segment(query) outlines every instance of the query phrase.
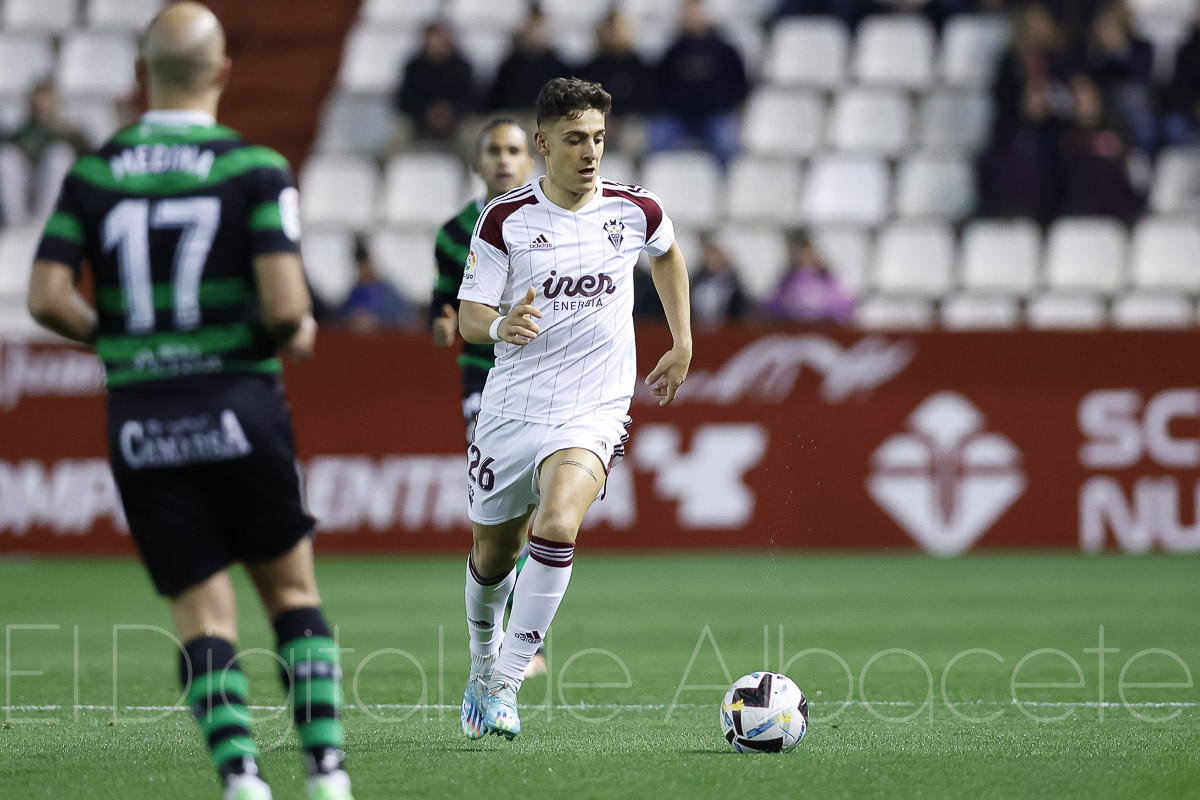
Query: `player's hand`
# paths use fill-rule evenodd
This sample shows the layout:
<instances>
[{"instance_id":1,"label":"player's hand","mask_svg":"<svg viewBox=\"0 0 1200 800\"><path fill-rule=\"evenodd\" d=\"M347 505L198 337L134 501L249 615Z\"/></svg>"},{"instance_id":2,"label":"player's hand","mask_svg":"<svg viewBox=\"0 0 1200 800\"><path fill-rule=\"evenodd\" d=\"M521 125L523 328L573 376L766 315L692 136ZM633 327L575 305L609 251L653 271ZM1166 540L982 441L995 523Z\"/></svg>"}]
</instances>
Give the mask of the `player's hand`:
<instances>
[{"instance_id":1,"label":"player's hand","mask_svg":"<svg viewBox=\"0 0 1200 800\"><path fill-rule=\"evenodd\" d=\"M299 327L286 346L287 353L295 361L307 360L313 356L315 349L315 344L318 326L315 320L311 314L306 314Z\"/></svg>"},{"instance_id":2,"label":"player's hand","mask_svg":"<svg viewBox=\"0 0 1200 800\"><path fill-rule=\"evenodd\" d=\"M654 396L660 398L659 407L667 406L673 401L679 388L686 378L689 368L692 355L690 350L676 346L669 351L660 359L657 365L646 378L645 384L653 387L651 391Z\"/></svg>"},{"instance_id":3,"label":"player's hand","mask_svg":"<svg viewBox=\"0 0 1200 800\"><path fill-rule=\"evenodd\" d=\"M511 309L500 324L497 332L502 341L522 346L526 345L536 338L540 331L540 327L533 318L540 318L544 315L533 303L536 297L536 291L535 287L530 287L523 301Z\"/></svg>"},{"instance_id":4,"label":"player's hand","mask_svg":"<svg viewBox=\"0 0 1200 800\"><path fill-rule=\"evenodd\" d=\"M433 321L431 331L434 345L440 347L450 346L456 341L459 323L457 313L450 304L445 304L442 311L442 315Z\"/></svg>"}]
</instances>

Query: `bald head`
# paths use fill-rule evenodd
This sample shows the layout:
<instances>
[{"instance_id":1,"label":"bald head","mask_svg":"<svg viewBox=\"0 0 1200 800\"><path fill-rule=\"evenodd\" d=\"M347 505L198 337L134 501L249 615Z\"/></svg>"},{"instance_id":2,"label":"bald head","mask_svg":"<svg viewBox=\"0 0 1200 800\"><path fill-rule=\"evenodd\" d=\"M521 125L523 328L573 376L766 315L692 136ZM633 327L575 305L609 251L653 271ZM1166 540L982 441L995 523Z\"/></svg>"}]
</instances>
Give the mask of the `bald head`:
<instances>
[{"instance_id":1,"label":"bald head","mask_svg":"<svg viewBox=\"0 0 1200 800\"><path fill-rule=\"evenodd\" d=\"M149 89L182 94L199 94L218 86L226 60L224 31L216 17L207 7L195 2L179 2L168 6L153 19L143 39L141 56Z\"/></svg>"}]
</instances>

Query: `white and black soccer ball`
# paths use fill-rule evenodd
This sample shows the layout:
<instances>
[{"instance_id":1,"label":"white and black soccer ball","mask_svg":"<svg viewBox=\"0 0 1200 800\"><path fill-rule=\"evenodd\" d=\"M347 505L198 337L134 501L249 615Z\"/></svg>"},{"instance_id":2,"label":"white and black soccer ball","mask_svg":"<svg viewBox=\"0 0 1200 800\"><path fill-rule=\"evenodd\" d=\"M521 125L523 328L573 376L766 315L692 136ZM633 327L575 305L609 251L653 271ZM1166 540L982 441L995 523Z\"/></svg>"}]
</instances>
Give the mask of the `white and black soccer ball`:
<instances>
[{"instance_id":1,"label":"white and black soccer ball","mask_svg":"<svg viewBox=\"0 0 1200 800\"><path fill-rule=\"evenodd\" d=\"M763 671L749 674L735 681L725 695L720 711L720 721L723 734L735 750L741 753L762 752L788 752L797 746L805 734L808 723L808 709L806 697L797 685L785 675Z\"/></svg>"}]
</instances>

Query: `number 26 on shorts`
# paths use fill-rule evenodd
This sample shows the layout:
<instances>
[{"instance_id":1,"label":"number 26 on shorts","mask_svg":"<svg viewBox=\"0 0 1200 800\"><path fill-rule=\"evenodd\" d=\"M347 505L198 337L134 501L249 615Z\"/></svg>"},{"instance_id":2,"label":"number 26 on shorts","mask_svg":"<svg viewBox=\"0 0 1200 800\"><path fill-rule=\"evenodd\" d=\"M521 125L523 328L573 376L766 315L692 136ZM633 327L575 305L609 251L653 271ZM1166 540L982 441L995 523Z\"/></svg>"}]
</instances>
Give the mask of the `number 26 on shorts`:
<instances>
[{"instance_id":1,"label":"number 26 on shorts","mask_svg":"<svg viewBox=\"0 0 1200 800\"><path fill-rule=\"evenodd\" d=\"M492 458L484 458L477 446L471 445L468 452L471 459L468 471L469 480L478 486L482 491L487 492L494 488L495 474L489 467L496 461ZM478 467L478 475L475 474Z\"/></svg>"}]
</instances>

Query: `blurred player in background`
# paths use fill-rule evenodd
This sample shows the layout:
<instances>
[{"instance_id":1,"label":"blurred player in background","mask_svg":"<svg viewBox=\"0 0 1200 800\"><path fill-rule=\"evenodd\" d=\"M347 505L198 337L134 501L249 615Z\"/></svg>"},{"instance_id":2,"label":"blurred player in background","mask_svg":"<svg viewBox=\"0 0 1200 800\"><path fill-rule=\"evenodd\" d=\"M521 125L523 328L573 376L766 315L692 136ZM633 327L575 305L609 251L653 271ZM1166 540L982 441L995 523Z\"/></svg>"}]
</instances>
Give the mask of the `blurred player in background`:
<instances>
[{"instance_id":1,"label":"blurred player in background","mask_svg":"<svg viewBox=\"0 0 1200 800\"><path fill-rule=\"evenodd\" d=\"M159 593L166 596L182 646L179 673L187 704L195 716L228 800L270 800L271 790L258 774L258 749L251 735L247 680L237 661L235 596L227 567L243 560L275 629L283 684L289 694L308 773L307 792L315 800L353 800L343 763L339 653L321 609L313 568L312 531L297 472L290 416L275 355L281 347L297 358L312 355L316 332L299 252L298 197L287 160L269 148L253 146L214 119L230 70L223 30L213 13L196 2L172 4L155 18L144 38L138 68L151 110L95 152L78 160L64 182L56 211L48 221L31 276L29 309L40 324L76 341L94 346L107 371L109 455L134 542ZM97 285L95 309L74 288L86 260Z\"/></svg>"},{"instance_id":2,"label":"blurred player in background","mask_svg":"<svg viewBox=\"0 0 1200 800\"><path fill-rule=\"evenodd\" d=\"M474 541L465 581L472 665L460 715L465 735L475 739L492 732L512 739L521 732L516 700L525 669L548 631L570 579L576 536L587 510L602 493L609 469L623 456L637 371L632 316L634 267L646 249L675 343L646 378L661 405L669 405L687 374L692 352L688 274L671 222L658 198L645 190L601 179L598 174L611 98L597 83L556 77L543 87L537 100L535 146L546 159L547 174L490 202L476 224L460 290L460 331L468 343L498 343L496 364L488 376L473 444L469 447L468 502ZM535 508L537 512L529 538L530 559L517 582L514 567ZM493 636L515 582L514 603L502 643Z\"/></svg>"}]
</instances>

